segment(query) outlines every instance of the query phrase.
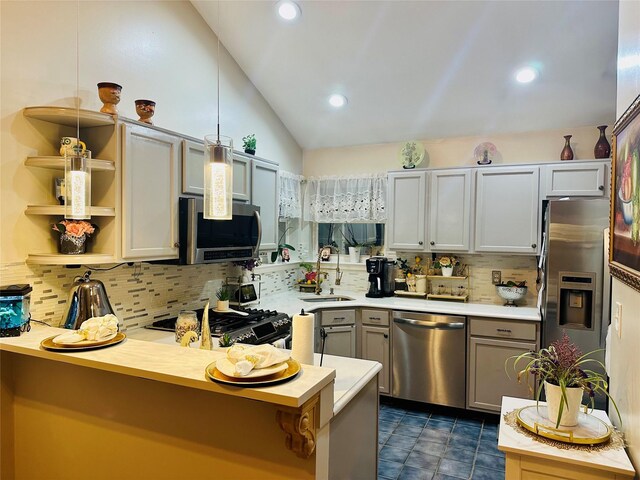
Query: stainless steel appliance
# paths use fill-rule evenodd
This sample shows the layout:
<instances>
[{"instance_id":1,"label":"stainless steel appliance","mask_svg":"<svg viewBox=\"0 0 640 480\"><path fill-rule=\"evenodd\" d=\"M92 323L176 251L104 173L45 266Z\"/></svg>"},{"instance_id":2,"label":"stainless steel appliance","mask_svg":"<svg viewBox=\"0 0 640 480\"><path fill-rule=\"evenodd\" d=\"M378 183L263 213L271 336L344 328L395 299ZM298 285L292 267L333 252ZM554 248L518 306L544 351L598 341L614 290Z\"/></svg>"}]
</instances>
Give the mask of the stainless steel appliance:
<instances>
[{"instance_id":1,"label":"stainless steel appliance","mask_svg":"<svg viewBox=\"0 0 640 480\"><path fill-rule=\"evenodd\" d=\"M258 257L258 250L261 238L260 208L253 205L233 203L233 220L206 220L203 216L203 199L182 197L179 200L179 258L181 264L196 264L245 260Z\"/></svg>"},{"instance_id":2,"label":"stainless steel appliance","mask_svg":"<svg viewBox=\"0 0 640 480\"><path fill-rule=\"evenodd\" d=\"M86 271L82 277L76 277L70 291L65 311L62 318L62 324L64 328L71 329L78 329L84 321L88 320L93 317L100 317L109 314L114 314L108 298L104 284L100 280L90 279L91 271Z\"/></svg>"},{"instance_id":3,"label":"stainless steel appliance","mask_svg":"<svg viewBox=\"0 0 640 480\"><path fill-rule=\"evenodd\" d=\"M610 278L604 275L604 231L609 222L609 201L600 199L586 200L550 200L545 210L543 248L540 265L540 274L544 286L540 299L540 306L543 322L543 346L560 339L564 331L584 353L604 347L609 318L609 300ZM595 358L604 362L604 352L599 352ZM604 398L596 398L598 406L604 406Z\"/></svg>"},{"instance_id":4,"label":"stainless steel appliance","mask_svg":"<svg viewBox=\"0 0 640 480\"><path fill-rule=\"evenodd\" d=\"M385 257L379 256L375 256L366 260L366 269L369 274L368 278L369 286L368 292L364 295L371 298L380 298L386 296L393 296L394 287L393 282L393 267L396 262L391 262Z\"/></svg>"},{"instance_id":5,"label":"stainless steel appliance","mask_svg":"<svg viewBox=\"0 0 640 480\"><path fill-rule=\"evenodd\" d=\"M212 309L209 310L209 320L212 337L219 337L226 333L230 336L232 341L249 344L283 343L278 341L283 340L285 348L291 348L291 318L286 314L275 311L252 309L237 307L235 312L223 313L217 312ZM169 318L157 321L145 328L158 330L175 331L176 318ZM200 309L195 311L200 322L201 322L204 310ZM217 340L212 343L217 346Z\"/></svg>"},{"instance_id":6,"label":"stainless steel appliance","mask_svg":"<svg viewBox=\"0 0 640 480\"><path fill-rule=\"evenodd\" d=\"M230 295L229 304L233 306L239 306L243 307L253 305L259 303L259 296L256 290L255 283L251 282L245 282L241 283L227 280L226 284Z\"/></svg>"},{"instance_id":7,"label":"stainless steel appliance","mask_svg":"<svg viewBox=\"0 0 640 480\"><path fill-rule=\"evenodd\" d=\"M465 408L466 400L466 317L401 311L393 311L392 383L392 395L398 398L454 407Z\"/></svg>"}]
</instances>

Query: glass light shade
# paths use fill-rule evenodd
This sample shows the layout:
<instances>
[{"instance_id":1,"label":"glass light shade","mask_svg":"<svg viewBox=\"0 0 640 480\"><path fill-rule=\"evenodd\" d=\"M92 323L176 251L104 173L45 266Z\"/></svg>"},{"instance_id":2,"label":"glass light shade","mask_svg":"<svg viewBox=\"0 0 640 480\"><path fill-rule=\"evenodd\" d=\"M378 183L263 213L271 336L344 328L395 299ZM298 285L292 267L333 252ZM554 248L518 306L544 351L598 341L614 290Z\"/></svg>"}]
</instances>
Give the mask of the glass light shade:
<instances>
[{"instance_id":1,"label":"glass light shade","mask_svg":"<svg viewBox=\"0 0 640 480\"><path fill-rule=\"evenodd\" d=\"M65 154L65 219L91 219L91 152L88 150L81 150L78 146L73 152Z\"/></svg>"},{"instance_id":2,"label":"glass light shade","mask_svg":"<svg viewBox=\"0 0 640 480\"><path fill-rule=\"evenodd\" d=\"M206 153L204 163L204 210L203 215L205 219L216 220L232 220L233 172L233 146L231 138L217 135L210 135L205 137Z\"/></svg>"}]
</instances>

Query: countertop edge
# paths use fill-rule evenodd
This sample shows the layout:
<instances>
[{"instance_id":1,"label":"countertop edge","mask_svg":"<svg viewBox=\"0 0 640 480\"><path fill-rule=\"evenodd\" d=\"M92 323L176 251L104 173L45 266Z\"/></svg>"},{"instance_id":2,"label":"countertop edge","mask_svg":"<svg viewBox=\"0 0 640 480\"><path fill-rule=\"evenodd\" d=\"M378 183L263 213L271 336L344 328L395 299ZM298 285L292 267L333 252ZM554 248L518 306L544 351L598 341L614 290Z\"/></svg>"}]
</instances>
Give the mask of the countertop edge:
<instances>
[{"instance_id":1,"label":"countertop edge","mask_svg":"<svg viewBox=\"0 0 640 480\"><path fill-rule=\"evenodd\" d=\"M334 402L334 408L333 410L334 416L338 415L343 408L363 389L366 384L370 381L382 370L382 366L380 363L376 362L374 366L363 375L344 395Z\"/></svg>"}]
</instances>

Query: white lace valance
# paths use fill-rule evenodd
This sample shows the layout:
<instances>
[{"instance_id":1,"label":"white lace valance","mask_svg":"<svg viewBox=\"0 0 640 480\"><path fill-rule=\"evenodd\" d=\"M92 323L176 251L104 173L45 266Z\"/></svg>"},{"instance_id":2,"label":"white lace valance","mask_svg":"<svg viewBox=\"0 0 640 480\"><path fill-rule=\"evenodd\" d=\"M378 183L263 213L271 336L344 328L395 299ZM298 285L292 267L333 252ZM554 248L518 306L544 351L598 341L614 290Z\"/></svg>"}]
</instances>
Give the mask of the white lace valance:
<instances>
[{"instance_id":1,"label":"white lace valance","mask_svg":"<svg viewBox=\"0 0 640 480\"><path fill-rule=\"evenodd\" d=\"M300 218L302 215L302 206L301 183L304 180L302 176L293 174L285 171L280 171L280 191L279 214L280 218Z\"/></svg>"},{"instance_id":2,"label":"white lace valance","mask_svg":"<svg viewBox=\"0 0 640 480\"><path fill-rule=\"evenodd\" d=\"M387 178L386 173L361 176L311 178L307 180L307 186L305 194L304 209L305 220L327 223L346 222L358 222L362 223L371 222L379 223L386 221L386 214Z\"/></svg>"}]
</instances>

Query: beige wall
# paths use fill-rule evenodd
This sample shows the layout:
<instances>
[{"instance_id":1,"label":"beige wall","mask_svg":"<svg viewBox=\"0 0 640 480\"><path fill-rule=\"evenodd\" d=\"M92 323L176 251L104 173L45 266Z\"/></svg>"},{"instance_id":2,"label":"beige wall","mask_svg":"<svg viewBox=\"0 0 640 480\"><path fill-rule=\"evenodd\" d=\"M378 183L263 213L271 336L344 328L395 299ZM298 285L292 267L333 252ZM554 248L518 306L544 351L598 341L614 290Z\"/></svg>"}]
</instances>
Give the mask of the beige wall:
<instances>
[{"instance_id":1,"label":"beige wall","mask_svg":"<svg viewBox=\"0 0 640 480\"><path fill-rule=\"evenodd\" d=\"M79 36L79 95L83 109L98 110L103 106L98 97L96 83L110 80L124 86L118 112L123 116L136 119L134 100L145 97L156 101L155 125L199 138L216 131L217 85L216 37L188 1L92 2L80 1L79 6L80 23ZM44 105L75 106L76 90L76 2L54 1L1 1L0 5L1 39L1 90L0 94L1 138L0 175L1 263L23 261L28 253L24 242L9 241L13 235L30 235L31 222L22 214L28 202L41 192L29 191L35 173L23 165L27 155L52 154L54 150L20 112L25 106ZM279 162L283 169L296 173L301 173L301 149L269 106L223 47L221 53L221 133L233 137L236 148L241 149L241 138L248 133L256 133L258 155Z\"/></svg>"},{"instance_id":2,"label":"beige wall","mask_svg":"<svg viewBox=\"0 0 640 480\"><path fill-rule=\"evenodd\" d=\"M622 325L620 338L612 332L611 351L611 393L619 407L623 418L622 430L624 431L628 445L628 451L636 470L640 473L640 372L638 368L638 346L640 342L640 294L614 278L612 290L612 316L618 302L622 305ZM618 59L633 55L640 56L640 1L621 1L619 7L619 28ZM640 64L630 68L618 69L617 114L618 118L623 113L640 92ZM635 477L640 478L640 474Z\"/></svg>"},{"instance_id":3,"label":"beige wall","mask_svg":"<svg viewBox=\"0 0 640 480\"><path fill-rule=\"evenodd\" d=\"M499 154L494 164L534 163L559 161L561 151L564 145L564 135L573 134L571 142L576 160L594 158L593 150L599 134L595 126L575 127L558 130L503 135L447 138L427 140L422 140L427 152L425 160L419 167L439 168L456 166L477 165L472 153L479 143L490 141L496 145ZM338 148L329 148L304 151L304 176L339 175L348 175L366 172L380 172L402 168L397 155L402 143L391 143ZM612 124L614 119L602 119L602 124ZM610 136L610 128L606 132Z\"/></svg>"}]
</instances>

